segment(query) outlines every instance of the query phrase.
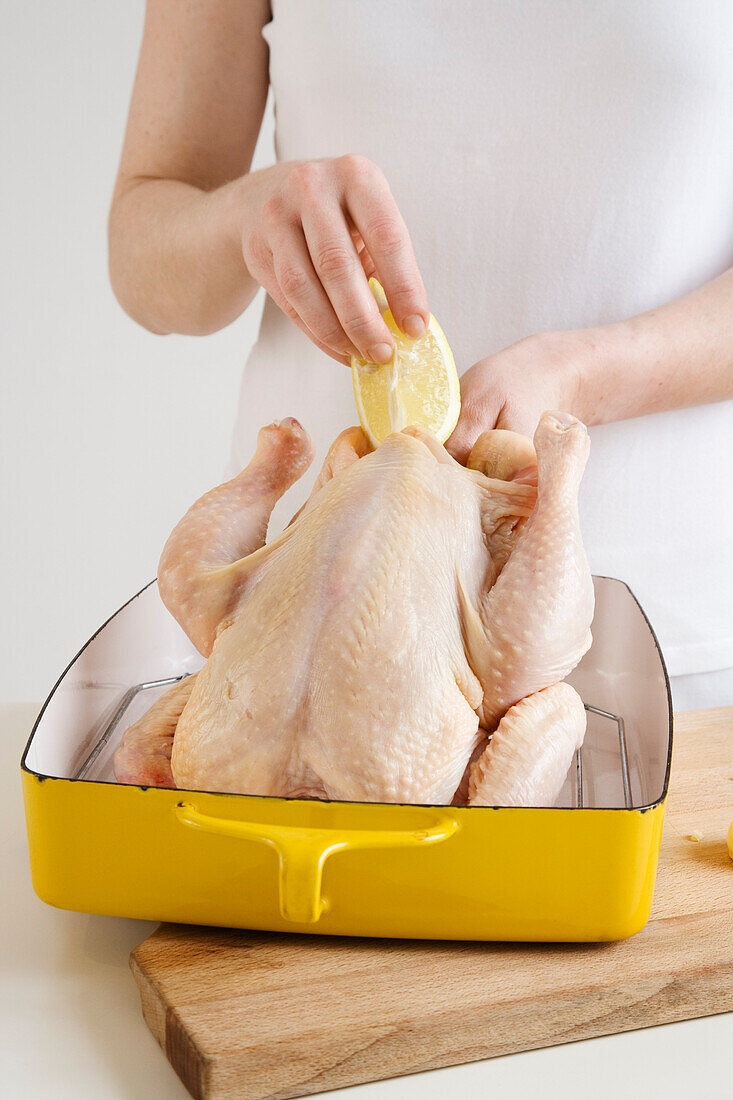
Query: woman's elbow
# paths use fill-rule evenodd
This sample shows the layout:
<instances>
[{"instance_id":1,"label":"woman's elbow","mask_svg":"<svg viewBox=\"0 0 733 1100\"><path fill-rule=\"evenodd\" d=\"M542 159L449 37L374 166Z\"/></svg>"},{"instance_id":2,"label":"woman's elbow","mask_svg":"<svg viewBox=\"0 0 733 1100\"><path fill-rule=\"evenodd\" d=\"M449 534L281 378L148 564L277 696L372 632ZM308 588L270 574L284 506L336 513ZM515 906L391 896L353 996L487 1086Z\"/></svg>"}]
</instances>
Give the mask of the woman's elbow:
<instances>
[{"instance_id":1,"label":"woman's elbow","mask_svg":"<svg viewBox=\"0 0 733 1100\"><path fill-rule=\"evenodd\" d=\"M174 329L162 325L142 304L142 296L135 292L133 288L128 285L128 281L125 276L117 273L111 256L110 257L110 280L113 292L119 304L127 315L137 324L152 334L157 335L169 335Z\"/></svg>"},{"instance_id":2,"label":"woman's elbow","mask_svg":"<svg viewBox=\"0 0 733 1100\"><path fill-rule=\"evenodd\" d=\"M151 333L158 335L167 335L172 329L160 324L159 319L154 316L152 298L143 276L144 266L143 258L136 254L134 227L125 224L116 198L112 203L108 224L108 268L111 288L120 306L131 319Z\"/></svg>"},{"instance_id":3,"label":"woman's elbow","mask_svg":"<svg viewBox=\"0 0 733 1100\"><path fill-rule=\"evenodd\" d=\"M148 180L119 183L111 206L108 225L109 276L113 292L124 311L137 323L153 334L209 335L227 326L243 312L255 296L258 286L250 277L242 278L240 270L233 277L228 255L220 259L217 253L202 262L202 244L195 239L192 246L185 222L181 233L181 219L161 216L160 187L148 187Z\"/></svg>"},{"instance_id":4,"label":"woman's elbow","mask_svg":"<svg viewBox=\"0 0 733 1100\"><path fill-rule=\"evenodd\" d=\"M206 336L218 331L235 318L213 317L209 308L201 308L201 303L189 302L167 302L161 299L160 291L154 294L136 272L135 265L129 265L117 255L114 247L110 242L109 257L109 273L112 290L119 304L127 315L137 324L153 335L165 335L174 334L190 336Z\"/></svg>"}]
</instances>

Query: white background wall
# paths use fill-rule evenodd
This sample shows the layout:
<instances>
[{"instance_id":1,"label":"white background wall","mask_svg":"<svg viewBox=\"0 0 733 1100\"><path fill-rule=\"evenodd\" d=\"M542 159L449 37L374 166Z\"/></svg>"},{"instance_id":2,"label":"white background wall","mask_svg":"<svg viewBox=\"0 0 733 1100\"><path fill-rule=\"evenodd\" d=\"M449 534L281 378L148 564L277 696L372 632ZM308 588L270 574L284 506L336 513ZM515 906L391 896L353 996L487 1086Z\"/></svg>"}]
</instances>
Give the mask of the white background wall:
<instances>
[{"instance_id":1,"label":"white background wall","mask_svg":"<svg viewBox=\"0 0 733 1100\"><path fill-rule=\"evenodd\" d=\"M0 41L0 489L0 699L41 700L72 655L104 619L154 575L160 550L170 529L194 498L221 478L227 456L241 369L258 329L261 301L226 331L206 338L156 337L137 327L119 308L109 286L106 263L106 217L118 159L142 27L144 3L44 3L3 5ZM272 161L272 116L268 110L254 164L259 167Z\"/></svg>"}]
</instances>

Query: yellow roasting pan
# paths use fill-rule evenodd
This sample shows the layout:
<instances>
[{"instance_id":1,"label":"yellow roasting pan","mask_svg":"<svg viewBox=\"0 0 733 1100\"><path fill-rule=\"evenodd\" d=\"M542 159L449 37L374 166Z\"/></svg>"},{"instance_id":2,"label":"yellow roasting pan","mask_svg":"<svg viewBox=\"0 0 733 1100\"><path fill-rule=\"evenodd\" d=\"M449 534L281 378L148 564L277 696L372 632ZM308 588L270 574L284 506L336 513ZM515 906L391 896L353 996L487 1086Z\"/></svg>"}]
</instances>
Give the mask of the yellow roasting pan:
<instances>
[{"instance_id":1,"label":"yellow roasting pan","mask_svg":"<svg viewBox=\"0 0 733 1100\"><path fill-rule=\"evenodd\" d=\"M571 769L556 808L466 808L326 802L124 786L113 783L112 756L124 729L176 678L196 670L203 662L161 603L155 581L128 602L93 637L60 677L35 724L21 763L33 884L41 899L64 909L190 923L345 935L488 940L593 941L619 939L635 934L648 920L659 851L672 748L671 704L666 670L654 633L630 589L617 579L595 578L594 644L570 679L590 709L586 743Z\"/></svg>"}]
</instances>

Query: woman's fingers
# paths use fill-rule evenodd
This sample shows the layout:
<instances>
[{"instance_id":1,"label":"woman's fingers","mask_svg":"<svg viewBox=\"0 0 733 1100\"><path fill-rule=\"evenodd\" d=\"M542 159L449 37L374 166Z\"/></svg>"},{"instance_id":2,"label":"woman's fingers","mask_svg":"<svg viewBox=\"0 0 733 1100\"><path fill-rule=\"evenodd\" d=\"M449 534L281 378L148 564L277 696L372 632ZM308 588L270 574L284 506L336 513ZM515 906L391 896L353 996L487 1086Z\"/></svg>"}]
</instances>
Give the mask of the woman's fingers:
<instances>
[{"instance_id":1,"label":"woman's fingers","mask_svg":"<svg viewBox=\"0 0 733 1100\"><path fill-rule=\"evenodd\" d=\"M409 234L384 176L374 164L364 157L341 157L346 182L345 191L345 203L350 216L372 258L397 326L409 335L416 337L424 334L429 318L426 292L420 274Z\"/></svg>"},{"instance_id":2,"label":"woman's fingers","mask_svg":"<svg viewBox=\"0 0 733 1100\"><path fill-rule=\"evenodd\" d=\"M347 362L352 353L377 363L386 363L394 352L394 340L368 285L368 278L375 273L381 281L396 324L411 336L423 335L429 318L425 293L407 230L381 171L364 157L347 156L331 160L302 162L289 166L280 166L275 185L242 239L243 255L248 271L312 340L338 360Z\"/></svg>"},{"instance_id":3,"label":"woman's fingers","mask_svg":"<svg viewBox=\"0 0 733 1100\"><path fill-rule=\"evenodd\" d=\"M266 205L262 221L266 223L267 234L260 232L252 234L243 247L243 255L249 271L252 276L266 291L279 307L313 343L331 357L344 364L349 364L349 353L342 352L326 344L303 320L281 289L275 270L275 258L272 250L266 240L275 236L275 227L281 215L281 204L271 202ZM344 343L349 343L343 335Z\"/></svg>"},{"instance_id":4,"label":"woman's fingers","mask_svg":"<svg viewBox=\"0 0 733 1100\"><path fill-rule=\"evenodd\" d=\"M459 462L465 466L469 455L478 437L485 431L495 426L488 418L483 415L483 410L476 406L462 404L459 420L453 432L445 444L445 449Z\"/></svg>"},{"instance_id":5,"label":"woman's fingers","mask_svg":"<svg viewBox=\"0 0 733 1100\"><path fill-rule=\"evenodd\" d=\"M358 231L352 229L352 237L363 269L367 279L377 275L376 266Z\"/></svg>"},{"instance_id":6,"label":"woman's fingers","mask_svg":"<svg viewBox=\"0 0 733 1100\"><path fill-rule=\"evenodd\" d=\"M339 357L348 357L359 352L349 340L323 287L315 272L301 226L291 228L284 227L274 236L273 243L274 273L283 296L322 346L328 348Z\"/></svg>"},{"instance_id":7,"label":"woman's fingers","mask_svg":"<svg viewBox=\"0 0 733 1100\"><path fill-rule=\"evenodd\" d=\"M532 439L536 430L541 414L545 410L525 401L524 402L515 400L510 396L505 402L497 418L496 427L509 430Z\"/></svg>"},{"instance_id":8,"label":"woman's fingers","mask_svg":"<svg viewBox=\"0 0 733 1100\"><path fill-rule=\"evenodd\" d=\"M504 394L498 386L492 386L491 373L486 367L487 361L481 361L469 369L461 378L461 409L459 419L455 429L445 444L446 449L456 460L465 465L469 455L477 439L482 432L498 426L498 421L504 401Z\"/></svg>"},{"instance_id":9,"label":"woman's fingers","mask_svg":"<svg viewBox=\"0 0 733 1100\"><path fill-rule=\"evenodd\" d=\"M494 428L506 429L532 439L541 415L547 408L573 412L577 398L577 369L572 360L574 334L559 334L551 337L546 334L525 339L474 364L461 378L461 412L455 430L446 443L447 450L460 462L465 462L475 441L482 432ZM548 353L548 347L557 349L554 357Z\"/></svg>"},{"instance_id":10,"label":"woman's fingers","mask_svg":"<svg viewBox=\"0 0 733 1100\"><path fill-rule=\"evenodd\" d=\"M321 341L317 336L305 323L282 293L279 287L275 281L273 289L268 289L268 292L278 306L290 319L312 342L333 359L348 366L350 362L350 356L336 351Z\"/></svg>"},{"instance_id":11,"label":"woman's fingers","mask_svg":"<svg viewBox=\"0 0 733 1100\"><path fill-rule=\"evenodd\" d=\"M388 362L393 352L393 339L371 292L343 212L335 197L330 197L320 203L308 205L302 212L303 230L315 271L335 311L343 330L363 358L379 363Z\"/></svg>"},{"instance_id":12,"label":"woman's fingers","mask_svg":"<svg viewBox=\"0 0 733 1100\"><path fill-rule=\"evenodd\" d=\"M350 355L338 352L321 341L316 335L305 323L290 304L275 283L275 288L267 291L278 306L310 340L330 357L346 366L350 366Z\"/></svg>"},{"instance_id":13,"label":"woman's fingers","mask_svg":"<svg viewBox=\"0 0 733 1100\"><path fill-rule=\"evenodd\" d=\"M329 356L344 364L348 365L350 361L350 353L340 351L326 344L305 322L283 292L279 284L275 271L275 263L273 254L267 249L262 249L257 264L252 260L253 275L279 307L308 338Z\"/></svg>"}]
</instances>

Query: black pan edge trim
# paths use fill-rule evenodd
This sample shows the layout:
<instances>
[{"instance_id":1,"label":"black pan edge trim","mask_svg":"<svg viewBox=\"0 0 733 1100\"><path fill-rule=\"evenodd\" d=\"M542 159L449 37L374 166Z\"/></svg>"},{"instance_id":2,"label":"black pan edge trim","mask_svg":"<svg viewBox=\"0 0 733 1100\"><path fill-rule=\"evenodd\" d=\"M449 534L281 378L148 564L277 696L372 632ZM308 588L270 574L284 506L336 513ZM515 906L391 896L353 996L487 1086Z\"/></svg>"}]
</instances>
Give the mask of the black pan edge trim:
<instances>
[{"instance_id":1,"label":"black pan edge trim","mask_svg":"<svg viewBox=\"0 0 733 1100\"><path fill-rule=\"evenodd\" d=\"M628 584L618 578L595 575L599 579L622 585L628 591L638 608L651 635L663 671L667 696L668 718L668 749L664 781L660 797L648 804L628 809L624 806L616 807L582 807L591 812L636 812L645 813L656 808L666 801L670 778L673 740L673 716L670 680L658 638L640 602ZM26 758L38 726L50 702L61 682L71 668L88 647L113 619L152 585L157 582L153 579L116 610L95 632L72 659L58 678L40 710L32 729L21 760L21 770L33 775L41 781L51 779L61 782L95 783L105 786L135 786L146 793L161 790L180 790L176 788L158 788L139 785L125 785L110 781L78 779L68 777L50 776L37 772L27 765ZM504 809L520 809L555 810L559 812L577 812L577 807L508 807L498 806L476 807L454 807L432 804L400 803L358 803L328 799L306 800L288 796L248 795L217 791L197 791L181 790L187 795L205 794L222 798L264 798L276 801L299 802L310 806L315 801L325 804L353 805L398 806L433 809L469 810L473 813L482 811Z\"/></svg>"},{"instance_id":2,"label":"black pan edge trim","mask_svg":"<svg viewBox=\"0 0 733 1100\"><path fill-rule=\"evenodd\" d=\"M56 681L43 704L34 723L21 758L21 770L36 776L40 779L51 778L65 778L63 777L49 777L30 768L27 763L27 756L34 736L47 708L61 683L72 667L95 639L107 626L112 620L156 582L156 577L144 586L111 614L85 643L67 665Z\"/></svg>"}]
</instances>

